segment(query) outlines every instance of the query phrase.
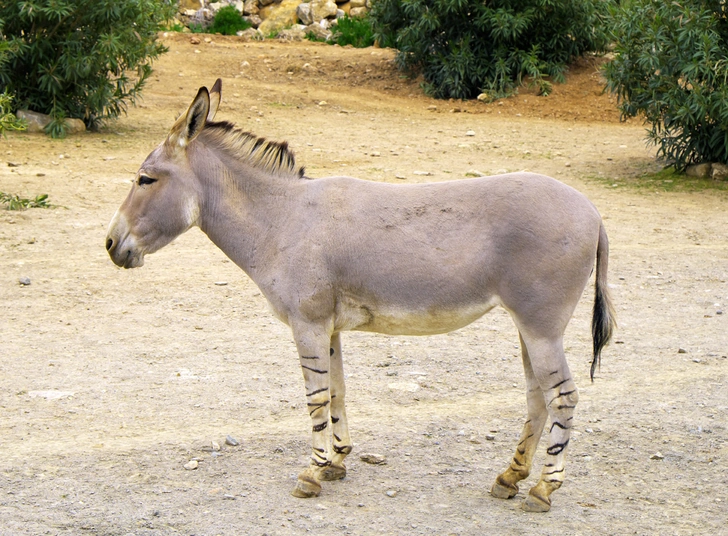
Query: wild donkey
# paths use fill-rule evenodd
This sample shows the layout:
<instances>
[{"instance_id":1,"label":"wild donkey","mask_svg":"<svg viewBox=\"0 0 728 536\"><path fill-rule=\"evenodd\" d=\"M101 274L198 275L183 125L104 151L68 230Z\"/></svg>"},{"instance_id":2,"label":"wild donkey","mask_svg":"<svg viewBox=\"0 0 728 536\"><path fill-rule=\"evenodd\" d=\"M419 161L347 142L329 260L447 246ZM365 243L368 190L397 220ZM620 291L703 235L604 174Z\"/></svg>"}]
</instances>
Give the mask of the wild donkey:
<instances>
[{"instance_id":1,"label":"wild donkey","mask_svg":"<svg viewBox=\"0 0 728 536\"><path fill-rule=\"evenodd\" d=\"M220 101L221 80L210 89L201 88L187 112L176 121L167 138L143 162L130 193L111 221L105 246L115 264L128 268L143 266L144 255L158 250L196 224L258 285L278 317L291 327L300 358L312 428L311 465L300 474L292 495L308 498L320 494L322 480L342 479L347 472L343 461L352 449L344 405L345 392L340 331L359 330L392 334L425 335L449 332L469 324L499 304L510 312L519 332L527 386L528 417L510 467L497 477L491 492L497 498L511 498L518 493L517 483L529 474L535 450L548 416L551 420L546 462L538 483L531 489L522 506L529 511L548 511L551 493L564 481L565 454L578 395L564 355L562 336L596 262L592 376L602 348L611 337L614 321L607 285L608 239L598 211L581 193L551 178L524 173L429 184L398 185L370 182L347 177L307 178L285 143L270 142L213 119Z\"/></svg>"}]
</instances>

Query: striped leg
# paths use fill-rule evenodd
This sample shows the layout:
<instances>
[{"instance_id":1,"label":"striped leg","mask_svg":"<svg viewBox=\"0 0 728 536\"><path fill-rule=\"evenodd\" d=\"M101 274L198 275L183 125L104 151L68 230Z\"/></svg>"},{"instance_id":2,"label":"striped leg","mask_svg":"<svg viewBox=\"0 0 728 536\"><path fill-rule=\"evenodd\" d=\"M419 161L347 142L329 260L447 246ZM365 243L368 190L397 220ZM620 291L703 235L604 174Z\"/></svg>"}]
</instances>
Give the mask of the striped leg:
<instances>
[{"instance_id":1,"label":"striped leg","mask_svg":"<svg viewBox=\"0 0 728 536\"><path fill-rule=\"evenodd\" d=\"M549 387L544 390L551 423L548 446L546 450L547 458L539 481L530 491L523 504L524 511L544 512L549 510L551 505L550 496L552 492L561 487L564 480L565 470L565 452L569 442L573 420L574 410L578 401L578 392L575 384L571 377L568 367L564 362L563 368L552 372L547 380Z\"/></svg>"},{"instance_id":2,"label":"striped leg","mask_svg":"<svg viewBox=\"0 0 728 536\"><path fill-rule=\"evenodd\" d=\"M328 469L332 461L332 450L331 435L329 427L331 394L330 389L330 335L312 331L308 331L304 333L298 333L294 330L306 391L307 407L312 423L312 454L309 467L300 474L292 495L303 498L318 496L321 490L320 481L323 477L324 471Z\"/></svg>"},{"instance_id":3,"label":"striped leg","mask_svg":"<svg viewBox=\"0 0 728 536\"><path fill-rule=\"evenodd\" d=\"M548 414L542 390L534 374L527 348L522 338L520 338L522 357L527 386L528 419L525 423L522 432L516 451L508 469L497 477L490 494L498 498L508 499L513 497L517 494L519 489L517 483L527 477L530 473L535 452L539 442Z\"/></svg>"},{"instance_id":4,"label":"striped leg","mask_svg":"<svg viewBox=\"0 0 728 536\"><path fill-rule=\"evenodd\" d=\"M341 344L339 333L334 333L331 339L330 357L331 377L331 410L330 408L333 440L333 456L331 466L325 469L322 474L322 480L335 480L344 478L346 474L344 459L352 451L352 444L349 433L345 407L345 385Z\"/></svg>"}]
</instances>

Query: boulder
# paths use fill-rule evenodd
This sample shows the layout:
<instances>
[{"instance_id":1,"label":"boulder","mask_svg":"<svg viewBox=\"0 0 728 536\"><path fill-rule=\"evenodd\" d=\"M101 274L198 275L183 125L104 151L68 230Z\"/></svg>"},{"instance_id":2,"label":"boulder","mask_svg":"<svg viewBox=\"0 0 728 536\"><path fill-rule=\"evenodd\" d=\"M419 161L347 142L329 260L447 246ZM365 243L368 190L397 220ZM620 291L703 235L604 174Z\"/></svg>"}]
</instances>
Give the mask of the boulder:
<instances>
[{"instance_id":1,"label":"boulder","mask_svg":"<svg viewBox=\"0 0 728 536\"><path fill-rule=\"evenodd\" d=\"M337 4L332 0L312 0L309 4L313 21L314 22L318 22L324 19L337 16Z\"/></svg>"},{"instance_id":2,"label":"boulder","mask_svg":"<svg viewBox=\"0 0 728 536\"><path fill-rule=\"evenodd\" d=\"M364 16L368 11L369 10L365 7L357 7L359 8L352 7L349 12L349 16L353 18Z\"/></svg>"},{"instance_id":3,"label":"boulder","mask_svg":"<svg viewBox=\"0 0 728 536\"><path fill-rule=\"evenodd\" d=\"M196 11L204 7L204 0L180 0L178 10L180 13L184 13L188 10Z\"/></svg>"},{"instance_id":4,"label":"boulder","mask_svg":"<svg viewBox=\"0 0 728 536\"><path fill-rule=\"evenodd\" d=\"M700 178L708 178L711 174L712 164L708 163L701 163L697 164L691 165L686 168L686 172L687 176L691 177Z\"/></svg>"},{"instance_id":5,"label":"boulder","mask_svg":"<svg viewBox=\"0 0 728 536\"><path fill-rule=\"evenodd\" d=\"M314 35L316 39L321 40L329 40L332 34L331 30L323 26L319 23L315 23L307 26L305 32L306 35L310 34Z\"/></svg>"},{"instance_id":6,"label":"boulder","mask_svg":"<svg viewBox=\"0 0 728 536\"><path fill-rule=\"evenodd\" d=\"M366 0L349 0L350 8L357 8L366 7Z\"/></svg>"},{"instance_id":7,"label":"boulder","mask_svg":"<svg viewBox=\"0 0 728 536\"><path fill-rule=\"evenodd\" d=\"M728 165L720 163L713 163L712 166L711 176L713 180L728 180Z\"/></svg>"},{"instance_id":8,"label":"boulder","mask_svg":"<svg viewBox=\"0 0 728 536\"><path fill-rule=\"evenodd\" d=\"M258 29L266 36L277 33L296 24L298 19L296 12L298 6L302 0L282 0L279 4L274 6L263 16L264 11L270 9L261 10L260 15L263 20Z\"/></svg>"},{"instance_id":9,"label":"boulder","mask_svg":"<svg viewBox=\"0 0 728 536\"><path fill-rule=\"evenodd\" d=\"M16 114L17 118L27 120L27 127L26 132L33 133L45 133L45 128L51 121L51 117L45 114L40 113L28 110L19 110ZM65 122L68 128L68 133L73 134L87 131L84 123L81 119L67 118Z\"/></svg>"},{"instance_id":10,"label":"boulder","mask_svg":"<svg viewBox=\"0 0 728 536\"><path fill-rule=\"evenodd\" d=\"M297 8L296 12L297 16L301 23L308 26L314 23L313 16L311 8L310 3L301 3Z\"/></svg>"},{"instance_id":11,"label":"boulder","mask_svg":"<svg viewBox=\"0 0 728 536\"><path fill-rule=\"evenodd\" d=\"M243 19L247 21L251 24L253 28L257 28L261 25L262 21L261 17L259 15L255 14L256 15L252 15L244 16Z\"/></svg>"},{"instance_id":12,"label":"boulder","mask_svg":"<svg viewBox=\"0 0 728 536\"><path fill-rule=\"evenodd\" d=\"M245 0L243 10L243 15L258 15L259 11L259 6L257 0Z\"/></svg>"},{"instance_id":13,"label":"boulder","mask_svg":"<svg viewBox=\"0 0 728 536\"><path fill-rule=\"evenodd\" d=\"M277 39L285 41L301 41L305 39L306 33L306 27L302 25L294 25L293 27L284 29L279 32L277 36Z\"/></svg>"},{"instance_id":14,"label":"boulder","mask_svg":"<svg viewBox=\"0 0 728 536\"><path fill-rule=\"evenodd\" d=\"M264 36L260 30L253 28L249 28L242 31L237 32L236 36L237 35L244 41L260 41L264 40Z\"/></svg>"}]
</instances>

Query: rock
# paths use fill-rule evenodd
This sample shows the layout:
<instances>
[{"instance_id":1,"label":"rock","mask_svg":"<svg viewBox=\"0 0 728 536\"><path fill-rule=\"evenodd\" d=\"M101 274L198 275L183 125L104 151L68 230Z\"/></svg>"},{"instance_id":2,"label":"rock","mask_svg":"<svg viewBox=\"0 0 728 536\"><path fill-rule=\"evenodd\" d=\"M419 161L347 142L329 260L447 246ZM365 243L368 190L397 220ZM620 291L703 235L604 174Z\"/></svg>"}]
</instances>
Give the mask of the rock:
<instances>
[{"instance_id":1,"label":"rock","mask_svg":"<svg viewBox=\"0 0 728 536\"><path fill-rule=\"evenodd\" d=\"M258 15L259 11L258 0L245 0L243 8L243 15Z\"/></svg>"},{"instance_id":2,"label":"rock","mask_svg":"<svg viewBox=\"0 0 728 536\"><path fill-rule=\"evenodd\" d=\"M712 165L711 176L713 180L728 180L728 165L720 163L713 163Z\"/></svg>"},{"instance_id":3,"label":"rock","mask_svg":"<svg viewBox=\"0 0 728 536\"><path fill-rule=\"evenodd\" d=\"M490 101L490 96L486 93L481 93L477 96L477 100L486 102Z\"/></svg>"},{"instance_id":4,"label":"rock","mask_svg":"<svg viewBox=\"0 0 728 536\"><path fill-rule=\"evenodd\" d=\"M186 13L187 10L197 10L203 7L204 0L180 0L179 3L179 10L178 8L179 13Z\"/></svg>"},{"instance_id":5,"label":"rock","mask_svg":"<svg viewBox=\"0 0 728 536\"><path fill-rule=\"evenodd\" d=\"M381 465L386 464L386 457L382 455L374 453L364 453L360 455L360 460L366 463L377 465Z\"/></svg>"},{"instance_id":6,"label":"rock","mask_svg":"<svg viewBox=\"0 0 728 536\"><path fill-rule=\"evenodd\" d=\"M359 8L351 8L349 12L349 16L352 18L362 17L365 16L368 11L366 7L361 7Z\"/></svg>"},{"instance_id":7,"label":"rock","mask_svg":"<svg viewBox=\"0 0 728 536\"><path fill-rule=\"evenodd\" d=\"M657 452L651 456L650 455L650 459L655 460L663 460L664 458L664 457L659 451Z\"/></svg>"},{"instance_id":8,"label":"rock","mask_svg":"<svg viewBox=\"0 0 728 536\"><path fill-rule=\"evenodd\" d=\"M311 15L313 22L317 22L330 17L335 17L338 9L335 2L332 0L312 0L309 4Z\"/></svg>"},{"instance_id":9,"label":"rock","mask_svg":"<svg viewBox=\"0 0 728 536\"><path fill-rule=\"evenodd\" d=\"M683 354L687 353L687 350L683 348L679 348L678 351L679 354Z\"/></svg>"},{"instance_id":10,"label":"rock","mask_svg":"<svg viewBox=\"0 0 728 536\"><path fill-rule=\"evenodd\" d=\"M367 7L367 3L366 0L349 0L349 4L350 8L356 8Z\"/></svg>"},{"instance_id":11,"label":"rock","mask_svg":"<svg viewBox=\"0 0 728 536\"><path fill-rule=\"evenodd\" d=\"M476 135L475 131L472 130L468 130L465 135L471 137Z\"/></svg>"},{"instance_id":12,"label":"rock","mask_svg":"<svg viewBox=\"0 0 728 536\"><path fill-rule=\"evenodd\" d=\"M220 444L213 440L212 442L211 440L211 445L212 451L214 451L216 452L221 450Z\"/></svg>"},{"instance_id":13,"label":"rock","mask_svg":"<svg viewBox=\"0 0 728 536\"><path fill-rule=\"evenodd\" d=\"M296 24L298 19L296 13L297 8L302 0L282 0L281 3L271 8L266 17L263 17L261 10L261 17L263 20L258 29L266 36L277 34L283 30Z\"/></svg>"},{"instance_id":14,"label":"rock","mask_svg":"<svg viewBox=\"0 0 728 536\"><path fill-rule=\"evenodd\" d=\"M45 132L45 128L51 121L50 116L40 113L28 110L19 110L16 114L18 118L27 120L28 126L26 132L34 133ZM67 118L65 122L68 128L68 133L72 134L81 132L85 132L86 128L84 123L82 120L73 118Z\"/></svg>"},{"instance_id":15,"label":"rock","mask_svg":"<svg viewBox=\"0 0 728 536\"><path fill-rule=\"evenodd\" d=\"M313 24L314 22L310 3L301 3L297 8L296 13L301 23L308 26Z\"/></svg>"},{"instance_id":16,"label":"rock","mask_svg":"<svg viewBox=\"0 0 728 536\"><path fill-rule=\"evenodd\" d=\"M200 44L201 42L201 41L200 37L194 35L190 37L190 43L194 45Z\"/></svg>"},{"instance_id":17,"label":"rock","mask_svg":"<svg viewBox=\"0 0 728 536\"><path fill-rule=\"evenodd\" d=\"M708 163L697 164L691 165L686 168L686 172L687 176L697 178L707 178L711 175L712 164Z\"/></svg>"},{"instance_id":18,"label":"rock","mask_svg":"<svg viewBox=\"0 0 728 536\"><path fill-rule=\"evenodd\" d=\"M486 440L490 441L494 441L495 439L495 435L491 434L487 434L485 437Z\"/></svg>"},{"instance_id":19,"label":"rock","mask_svg":"<svg viewBox=\"0 0 728 536\"><path fill-rule=\"evenodd\" d=\"M226 444L230 446L237 446L240 444L239 443L235 438L230 435L227 435L225 441Z\"/></svg>"},{"instance_id":20,"label":"rock","mask_svg":"<svg viewBox=\"0 0 728 536\"><path fill-rule=\"evenodd\" d=\"M183 466L185 470L195 470L197 469L199 465L198 461L193 459L187 463Z\"/></svg>"},{"instance_id":21,"label":"rock","mask_svg":"<svg viewBox=\"0 0 728 536\"><path fill-rule=\"evenodd\" d=\"M319 23L314 23L307 26L305 31L306 35L313 34L316 39L323 40L329 40L332 34L332 33L329 29L325 28Z\"/></svg>"},{"instance_id":22,"label":"rock","mask_svg":"<svg viewBox=\"0 0 728 536\"><path fill-rule=\"evenodd\" d=\"M387 490L385 493L385 495L392 498L397 496L398 493L397 490Z\"/></svg>"},{"instance_id":23,"label":"rock","mask_svg":"<svg viewBox=\"0 0 728 536\"><path fill-rule=\"evenodd\" d=\"M244 41L260 41L264 40L264 35L259 29L255 28L249 28L237 34Z\"/></svg>"},{"instance_id":24,"label":"rock","mask_svg":"<svg viewBox=\"0 0 728 536\"><path fill-rule=\"evenodd\" d=\"M257 15L247 15L242 19L247 21L254 26L251 28L246 29L248 30L244 30L239 34L244 36L246 32L250 32L250 30L257 29L262 23L263 25L263 20ZM263 33L260 34L260 39L263 39ZM255 39L258 40L257 36Z\"/></svg>"},{"instance_id":25,"label":"rock","mask_svg":"<svg viewBox=\"0 0 728 536\"><path fill-rule=\"evenodd\" d=\"M274 3L276 1L274 0L258 0L258 4L262 7L265 7Z\"/></svg>"},{"instance_id":26,"label":"rock","mask_svg":"<svg viewBox=\"0 0 728 536\"><path fill-rule=\"evenodd\" d=\"M22 286L28 286L32 283L31 282L30 278L26 277L22 277L20 278L19 279L19 284Z\"/></svg>"},{"instance_id":27,"label":"rock","mask_svg":"<svg viewBox=\"0 0 728 536\"><path fill-rule=\"evenodd\" d=\"M277 35L277 39L287 41L301 41L305 39L306 33L305 31L306 27L302 25L294 25L293 27L281 30Z\"/></svg>"}]
</instances>

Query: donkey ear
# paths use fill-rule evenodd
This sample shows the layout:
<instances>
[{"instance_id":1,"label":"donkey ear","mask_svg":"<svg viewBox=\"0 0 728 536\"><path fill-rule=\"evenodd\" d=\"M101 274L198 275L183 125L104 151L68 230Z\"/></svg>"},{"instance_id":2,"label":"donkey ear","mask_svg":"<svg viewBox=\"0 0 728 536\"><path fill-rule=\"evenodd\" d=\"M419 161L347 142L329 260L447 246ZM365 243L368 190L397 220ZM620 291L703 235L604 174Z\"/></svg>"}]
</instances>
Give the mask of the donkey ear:
<instances>
[{"instance_id":1,"label":"donkey ear","mask_svg":"<svg viewBox=\"0 0 728 536\"><path fill-rule=\"evenodd\" d=\"M207 121L213 121L218 108L221 101L221 90L222 82L220 78L218 78L212 87L210 91L210 108L207 117Z\"/></svg>"},{"instance_id":2,"label":"donkey ear","mask_svg":"<svg viewBox=\"0 0 728 536\"><path fill-rule=\"evenodd\" d=\"M204 128L210 108L210 95L206 87L201 87L192 103L185 114L179 118L172 128L167 139L167 143L174 147L186 147Z\"/></svg>"}]
</instances>

